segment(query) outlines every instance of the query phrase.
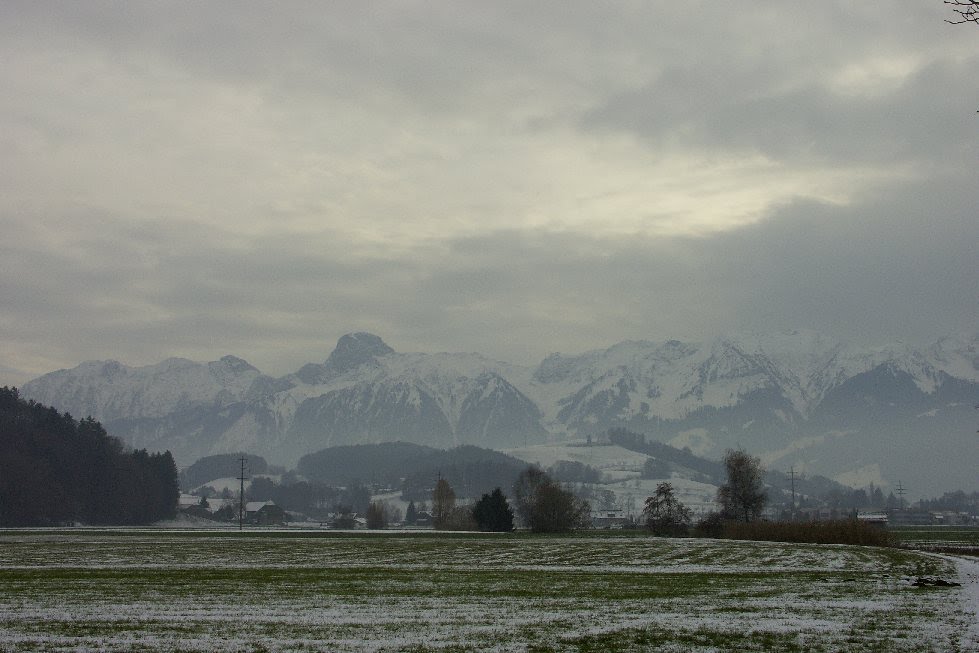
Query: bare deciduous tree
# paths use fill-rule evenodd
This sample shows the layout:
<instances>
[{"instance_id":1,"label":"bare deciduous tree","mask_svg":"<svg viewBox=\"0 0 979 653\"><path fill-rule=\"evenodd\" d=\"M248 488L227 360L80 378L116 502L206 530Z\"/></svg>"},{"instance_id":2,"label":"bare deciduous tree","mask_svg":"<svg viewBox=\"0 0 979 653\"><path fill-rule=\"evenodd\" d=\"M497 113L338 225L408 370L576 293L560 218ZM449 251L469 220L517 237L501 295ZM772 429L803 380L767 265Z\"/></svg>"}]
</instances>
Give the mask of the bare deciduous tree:
<instances>
[{"instance_id":1,"label":"bare deciduous tree","mask_svg":"<svg viewBox=\"0 0 979 653\"><path fill-rule=\"evenodd\" d=\"M588 524L590 512L589 504L562 487L537 466L531 466L521 473L514 486L514 494L517 512L526 526L535 532L565 532L584 527Z\"/></svg>"},{"instance_id":2,"label":"bare deciduous tree","mask_svg":"<svg viewBox=\"0 0 979 653\"><path fill-rule=\"evenodd\" d=\"M728 481L718 489L717 498L722 507L722 515L729 519L748 522L759 518L767 502L767 495L764 489L760 460L740 450L728 450L725 454L723 462L727 472Z\"/></svg>"},{"instance_id":3,"label":"bare deciduous tree","mask_svg":"<svg viewBox=\"0 0 979 653\"><path fill-rule=\"evenodd\" d=\"M951 6L954 13L957 14L957 18L945 21L954 24L972 23L979 24L979 0L944 0L944 4Z\"/></svg>"},{"instance_id":4,"label":"bare deciduous tree","mask_svg":"<svg viewBox=\"0 0 979 653\"><path fill-rule=\"evenodd\" d=\"M386 507L381 501L372 501L369 505L366 514L367 525L369 529L384 529L387 523Z\"/></svg>"},{"instance_id":5,"label":"bare deciduous tree","mask_svg":"<svg viewBox=\"0 0 979 653\"><path fill-rule=\"evenodd\" d=\"M440 478L437 483L433 492L432 507L433 525L438 529L446 526L449 518L455 508L455 503L456 499L454 491L448 482L444 479Z\"/></svg>"},{"instance_id":6,"label":"bare deciduous tree","mask_svg":"<svg viewBox=\"0 0 979 653\"><path fill-rule=\"evenodd\" d=\"M690 510L683 505L675 495L672 484L668 482L662 482L657 485L655 494L646 499L643 512L646 522L646 526L654 535L663 536L679 537L687 534L691 518Z\"/></svg>"}]
</instances>

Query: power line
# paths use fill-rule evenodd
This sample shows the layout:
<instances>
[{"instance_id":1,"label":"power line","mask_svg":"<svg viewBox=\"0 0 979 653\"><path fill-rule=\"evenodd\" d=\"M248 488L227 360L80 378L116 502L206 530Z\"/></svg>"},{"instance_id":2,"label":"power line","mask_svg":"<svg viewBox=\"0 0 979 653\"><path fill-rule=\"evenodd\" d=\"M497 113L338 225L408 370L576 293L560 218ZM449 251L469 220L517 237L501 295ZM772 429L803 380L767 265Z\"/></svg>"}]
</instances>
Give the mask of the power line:
<instances>
[{"instance_id":1,"label":"power line","mask_svg":"<svg viewBox=\"0 0 979 653\"><path fill-rule=\"evenodd\" d=\"M905 509L904 504L904 494L906 493L906 489L902 487L901 483L899 480L895 491L899 497L900 507L902 511Z\"/></svg>"},{"instance_id":2,"label":"power line","mask_svg":"<svg viewBox=\"0 0 979 653\"><path fill-rule=\"evenodd\" d=\"M790 469L791 490L792 496L791 511L790 519L794 521L795 515L796 498L795 483L795 477L794 466L791 466Z\"/></svg>"},{"instance_id":3,"label":"power line","mask_svg":"<svg viewBox=\"0 0 979 653\"><path fill-rule=\"evenodd\" d=\"M240 481L239 508L239 530L241 531L243 526L244 504L244 482L246 479L245 471L247 462L247 456L243 456L239 458L240 466L240 474L238 478Z\"/></svg>"}]
</instances>

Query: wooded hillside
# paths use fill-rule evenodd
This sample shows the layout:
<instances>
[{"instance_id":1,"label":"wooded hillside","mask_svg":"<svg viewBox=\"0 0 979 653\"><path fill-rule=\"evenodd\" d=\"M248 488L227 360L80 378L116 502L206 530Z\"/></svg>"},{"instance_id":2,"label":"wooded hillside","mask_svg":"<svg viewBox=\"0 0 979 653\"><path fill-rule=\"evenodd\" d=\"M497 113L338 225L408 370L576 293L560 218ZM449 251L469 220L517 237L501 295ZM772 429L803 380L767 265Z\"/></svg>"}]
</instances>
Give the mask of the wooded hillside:
<instances>
[{"instance_id":1,"label":"wooded hillside","mask_svg":"<svg viewBox=\"0 0 979 653\"><path fill-rule=\"evenodd\" d=\"M146 450L127 451L121 441L107 434L100 423L90 417L77 421L72 416L35 402L21 399L16 388L2 387L0 391L0 526L58 525L76 523L107 525L146 524L174 516L178 497L177 470L170 452L149 454Z\"/></svg>"}]
</instances>

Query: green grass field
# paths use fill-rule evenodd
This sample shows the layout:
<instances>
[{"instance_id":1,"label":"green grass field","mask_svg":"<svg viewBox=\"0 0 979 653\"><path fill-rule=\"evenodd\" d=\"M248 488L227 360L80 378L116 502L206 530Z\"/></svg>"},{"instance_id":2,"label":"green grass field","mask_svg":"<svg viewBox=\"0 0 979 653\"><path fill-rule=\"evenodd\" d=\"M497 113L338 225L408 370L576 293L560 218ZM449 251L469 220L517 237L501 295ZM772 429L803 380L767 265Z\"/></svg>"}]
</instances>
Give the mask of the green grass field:
<instances>
[{"instance_id":1,"label":"green grass field","mask_svg":"<svg viewBox=\"0 0 979 653\"><path fill-rule=\"evenodd\" d=\"M953 561L906 550L604 535L554 536L414 533L218 532L61 530L57 531L0 531L0 650L220 651L456 651L760 650L800 651L969 651L976 645L967 633L975 618L962 603L964 588L915 588L910 583L919 575L957 578Z\"/></svg>"},{"instance_id":2,"label":"green grass field","mask_svg":"<svg viewBox=\"0 0 979 653\"><path fill-rule=\"evenodd\" d=\"M979 557L979 528L963 526L903 526L890 529L900 544L909 548L925 551L947 553L975 557Z\"/></svg>"}]
</instances>

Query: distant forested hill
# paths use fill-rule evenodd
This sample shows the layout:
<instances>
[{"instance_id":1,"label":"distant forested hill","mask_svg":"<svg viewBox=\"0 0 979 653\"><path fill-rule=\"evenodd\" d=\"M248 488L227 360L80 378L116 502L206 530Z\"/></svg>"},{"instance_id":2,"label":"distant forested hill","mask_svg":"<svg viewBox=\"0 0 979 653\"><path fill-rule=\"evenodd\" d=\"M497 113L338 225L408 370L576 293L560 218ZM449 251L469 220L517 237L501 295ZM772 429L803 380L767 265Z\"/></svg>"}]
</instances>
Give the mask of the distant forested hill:
<instances>
[{"instance_id":1,"label":"distant forested hill","mask_svg":"<svg viewBox=\"0 0 979 653\"><path fill-rule=\"evenodd\" d=\"M108 435L100 423L89 417L77 422L69 413L60 414L56 409L21 399L17 390L5 387L0 389L0 526L58 525L79 522L88 524L117 525L145 524L174 516L178 497L177 470L170 452L149 454L144 450L126 451L121 441Z\"/></svg>"},{"instance_id":2,"label":"distant forested hill","mask_svg":"<svg viewBox=\"0 0 979 653\"><path fill-rule=\"evenodd\" d=\"M438 449L402 442L331 447L302 457L296 470L310 480L330 484L346 485L356 481L385 485L402 489L405 497L420 500L430 499L431 491L439 476L449 481L459 497L477 497L498 487L508 491L526 463L502 453L473 446L462 446L447 450Z\"/></svg>"},{"instance_id":3,"label":"distant forested hill","mask_svg":"<svg viewBox=\"0 0 979 653\"><path fill-rule=\"evenodd\" d=\"M233 453L231 454L216 454L199 459L179 474L180 487L185 490L190 490L217 479L237 477L241 473L240 458L246 457L246 473L250 475L268 474L268 463L263 457L244 453Z\"/></svg>"},{"instance_id":4,"label":"distant forested hill","mask_svg":"<svg viewBox=\"0 0 979 653\"><path fill-rule=\"evenodd\" d=\"M402 491L404 498L416 500L430 499L432 491L439 477L447 480L454 490L458 498L476 499L499 486L506 493L510 493L518 476L527 466L526 462L496 451L468 445L444 451L405 470Z\"/></svg>"},{"instance_id":5,"label":"distant forested hill","mask_svg":"<svg viewBox=\"0 0 979 653\"><path fill-rule=\"evenodd\" d=\"M425 460L443 452L435 448L404 442L387 443L337 446L324 449L304 456L299 461L295 471L312 481L335 485L344 485L357 481L367 483L396 485L409 469L415 469Z\"/></svg>"}]
</instances>

